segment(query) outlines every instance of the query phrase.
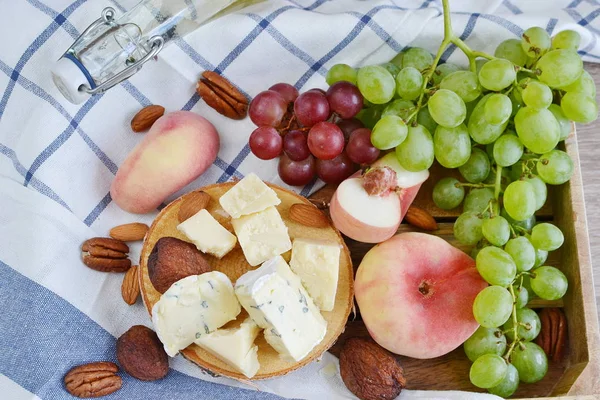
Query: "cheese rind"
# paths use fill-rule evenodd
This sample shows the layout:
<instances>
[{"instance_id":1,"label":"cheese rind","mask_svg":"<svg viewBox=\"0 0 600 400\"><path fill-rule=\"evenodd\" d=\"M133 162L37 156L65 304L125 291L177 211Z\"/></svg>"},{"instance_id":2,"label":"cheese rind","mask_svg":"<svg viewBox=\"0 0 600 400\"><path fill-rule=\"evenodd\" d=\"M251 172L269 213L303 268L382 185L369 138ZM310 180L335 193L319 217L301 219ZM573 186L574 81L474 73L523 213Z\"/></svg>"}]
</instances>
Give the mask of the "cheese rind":
<instances>
[{"instance_id":1,"label":"cheese rind","mask_svg":"<svg viewBox=\"0 0 600 400\"><path fill-rule=\"evenodd\" d=\"M250 173L227 192L220 197L219 202L222 208L233 218L238 218L244 215L247 215L262 211L270 207L278 205L281 202L275 191L268 187L255 173Z\"/></svg>"},{"instance_id":2,"label":"cheese rind","mask_svg":"<svg viewBox=\"0 0 600 400\"><path fill-rule=\"evenodd\" d=\"M324 311L332 311L334 308L338 282L339 269L340 249L339 245L334 242L320 241L299 238L293 240L292 253L290 264L291 270L299 276L303 285L318 307Z\"/></svg>"},{"instance_id":3,"label":"cheese rind","mask_svg":"<svg viewBox=\"0 0 600 400\"><path fill-rule=\"evenodd\" d=\"M281 256L277 256L263 264L260 268L248 272L238 279L235 286L235 292L241 304L251 317L264 330L264 337L271 346L284 357L299 361L308 355L312 349L322 341L327 331L327 323L302 285L299 278L294 274Z\"/></svg>"},{"instance_id":4,"label":"cheese rind","mask_svg":"<svg viewBox=\"0 0 600 400\"><path fill-rule=\"evenodd\" d=\"M236 234L247 261L252 267L260 264L291 249L292 245L288 234L288 230L279 213L275 207L270 207L262 211L235 219L231 221Z\"/></svg>"},{"instance_id":5,"label":"cheese rind","mask_svg":"<svg viewBox=\"0 0 600 400\"><path fill-rule=\"evenodd\" d=\"M252 378L258 371L260 367L258 359L258 346L253 344L260 330L260 329L252 319L248 318L237 328L227 329L219 329L207 335L202 335L195 343L215 356L235 368L249 378Z\"/></svg>"},{"instance_id":6,"label":"cheese rind","mask_svg":"<svg viewBox=\"0 0 600 400\"><path fill-rule=\"evenodd\" d=\"M156 333L163 344L166 352L170 356L174 356L181 350L193 343L195 339L214 331L235 318L241 311L240 305L234 293L232 283L226 275L216 270L199 275L192 275L175 282L161 297L152 310L152 320Z\"/></svg>"},{"instance_id":7,"label":"cheese rind","mask_svg":"<svg viewBox=\"0 0 600 400\"><path fill-rule=\"evenodd\" d=\"M234 248L237 242L237 238L220 224L206 209L203 209L177 226L178 230L186 235L195 245L201 251L215 256L221 258Z\"/></svg>"}]
</instances>

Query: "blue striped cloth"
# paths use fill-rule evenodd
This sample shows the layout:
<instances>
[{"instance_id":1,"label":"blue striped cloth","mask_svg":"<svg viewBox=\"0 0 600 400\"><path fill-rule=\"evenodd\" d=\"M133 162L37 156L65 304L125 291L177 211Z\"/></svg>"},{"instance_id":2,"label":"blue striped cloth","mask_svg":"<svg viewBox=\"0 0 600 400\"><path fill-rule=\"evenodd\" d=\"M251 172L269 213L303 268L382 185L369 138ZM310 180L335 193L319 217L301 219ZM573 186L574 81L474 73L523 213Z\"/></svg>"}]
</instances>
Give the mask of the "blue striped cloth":
<instances>
[{"instance_id":1,"label":"blue striped cloth","mask_svg":"<svg viewBox=\"0 0 600 400\"><path fill-rule=\"evenodd\" d=\"M133 324L152 325L142 304L127 307L119 297L122 274L101 274L82 266L77 249L83 240L93 236L105 236L111 226L132 221L151 222L155 214L137 217L120 210L109 197L109 186L120 164L142 136L130 132L129 120L143 105L160 104L170 110L193 110L212 121L221 134L221 148L217 160L203 176L172 197L197 187L253 172L277 184L276 161L262 162L250 154L246 141L253 128L249 120L234 122L215 113L194 94L195 83L202 70L214 70L229 78L251 96L279 81L294 83L299 90L325 86L324 76L331 65L342 62L356 66L385 62L407 46L421 46L435 52L443 34L440 0L333 0L270 0L204 26L163 51L157 62L152 62L130 80L77 106L65 101L50 80L50 66L107 5L121 12L135 4L136 0L6 0L1 2L0 85L3 89L0 104L0 399L69 399L61 378L72 366L96 360L115 360L115 339ZM489 52L503 39L520 36L524 28L534 25L545 27L552 34L564 29L577 29L582 35L581 55L590 62L599 59L600 2L593 0L496 0L492 1L452 0L454 30L472 47ZM227 379L211 377L178 356L170 361L172 370L165 379L154 382L142 382L123 374L123 389L107 399L274 399L278 397L320 399L353 398L340 381L337 360L330 354L289 376L245 386ZM468 398L463 394L414 392L406 391L401 398ZM450 46L442 59L466 64L460 53ZM317 182L296 190L306 196L320 186ZM139 247L132 247L133 260L139 253Z\"/></svg>"}]
</instances>

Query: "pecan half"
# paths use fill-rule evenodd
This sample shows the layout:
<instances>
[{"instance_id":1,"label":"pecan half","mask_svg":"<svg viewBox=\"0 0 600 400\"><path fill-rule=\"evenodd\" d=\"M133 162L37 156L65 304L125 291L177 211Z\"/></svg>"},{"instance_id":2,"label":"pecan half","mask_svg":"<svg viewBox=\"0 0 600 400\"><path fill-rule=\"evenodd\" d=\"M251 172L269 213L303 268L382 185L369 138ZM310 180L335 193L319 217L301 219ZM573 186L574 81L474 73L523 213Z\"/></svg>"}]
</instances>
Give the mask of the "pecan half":
<instances>
[{"instance_id":1,"label":"pecan half","mask_svg":"<svg viewBox=\"0 0 600 400\"><path fill-rule=\"evenodd\" d=\"M82 398L91 398L104 396L115 392L121 388L122 382L121 377L115 374L118 372L118 366L111 362L95 362L78 366L73 368L65 375L64 380L65 386L67 391L74 396Z\"/></svg>"},{"instance_id":2,"label":"pecan half","mask_svg":"<svg viewBox=\"0 0 600 400\"><path fill-rule=\"evenodd\" d=\"M197 84L196 90L199 96L211 107L221 114L229 118L238 120L246 117L248 106L248 101L244 95L230 82L222 76L212 71L206 71L202 73L202 77Z\"/></svg>"},{"instance_id":3,"label":"pecan half","mask_svg":"<svg viewBox=\"0 0 600 400\"><path fill-rule=\"evenodd\" d=\"M127 257L130 248L123 242L119 240L108 238L103 238L97 237L85 241L82 246L83 256L83 261L85 265L92 269L103 272L125 272L130 268L131 262Z\"/></svg>"},{"instance_id":4,"label":"pecan half","mask_svg":"<svg viewBox=\"0 0 600 400\"><path fill-rule=\"evenodd\" d=\"M544 351L553 362L560 362L564 355L564 350L567 338L567 323L565 313L559 308L545 308L539 312L541 324L540 332L535 341Z\"/></svg>"}]
</instances>

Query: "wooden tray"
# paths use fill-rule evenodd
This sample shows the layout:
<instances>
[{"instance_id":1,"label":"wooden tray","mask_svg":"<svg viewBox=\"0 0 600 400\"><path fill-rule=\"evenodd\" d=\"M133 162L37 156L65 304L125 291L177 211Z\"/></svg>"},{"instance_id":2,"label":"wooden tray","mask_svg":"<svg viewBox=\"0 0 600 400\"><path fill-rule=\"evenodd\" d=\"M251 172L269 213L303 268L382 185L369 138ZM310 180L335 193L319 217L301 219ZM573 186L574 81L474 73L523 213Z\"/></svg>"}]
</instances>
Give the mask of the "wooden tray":
<instances>
[{"instance_id":1,"label":"wooden tray","mask_svg":"<svg viewBox=\"0 0 600 400\"><path fill-rule=\"evenodd\" d=\"M266 341L261 333L257 339L260 369L252 380L263 379L284 375L311 362L332 346L344 329L353 304L353 270L349 252L343 239L337 230L331 226L324 228L312 228L296 223L289 218L289 210L292 204L299 203L311 204L307 199L287 190L273 185L269 185L276 191L282 203L277 208L287 226L291 238L312 238L338 242L341 246L339 279L334 311L321 313L327 322L327 332L324 339L313 349L309 355L299 362L285 361ZM184 234L175 229L179 223L177 216L180 206L187 194L171 203L161 211L153 223L145 238L140 257L139 275L142 298L150 315L153 306L160 299L160 293L155 290L148 276L147 259L157 240L167 235L188 241ZM246 377L230 366L194 344L181 351L186 358L212 373L246 381ZM206 259L214 269L226 274L233 283L243 274L253 268L248 264L238 243L234 249L220 260L207 254ZM219 205L218 199L235 184L233 183L221 183L199 189L209 194L212 199L207 209L224 227L233 232L229 217ZM239 325L247 316L244 310L236 320L226 325L225 328ZM288 252L282 255L288 261L292 252Z\"/></svg>"}]
</instances>

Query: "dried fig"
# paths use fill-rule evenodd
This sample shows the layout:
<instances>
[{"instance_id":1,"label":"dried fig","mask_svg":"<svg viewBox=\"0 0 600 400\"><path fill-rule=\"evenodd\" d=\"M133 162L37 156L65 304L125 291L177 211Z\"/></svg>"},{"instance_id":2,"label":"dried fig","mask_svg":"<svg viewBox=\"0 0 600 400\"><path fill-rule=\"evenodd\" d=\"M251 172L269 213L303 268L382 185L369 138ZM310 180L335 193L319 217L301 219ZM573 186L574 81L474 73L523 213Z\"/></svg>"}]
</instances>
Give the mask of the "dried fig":
<instances>
[{"instance_id":1,"label":"dried fig","mask_svg":"<svg viewBox=\"0 0 600 400\"><path fill-rule=\"evenodd\" d=\"M146 381L151 381L163 378L169 371L168 358L163 346L155 332L145 326L139 325L134 325L117 340L117 358L122 368L130 375L138 379Z\"/></svg>"}]
</instances>

